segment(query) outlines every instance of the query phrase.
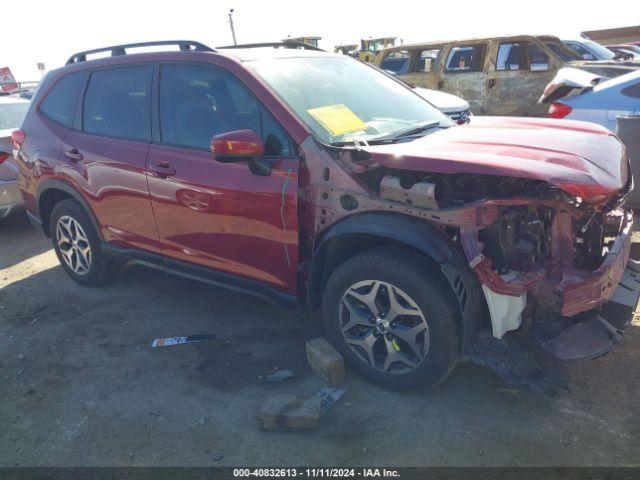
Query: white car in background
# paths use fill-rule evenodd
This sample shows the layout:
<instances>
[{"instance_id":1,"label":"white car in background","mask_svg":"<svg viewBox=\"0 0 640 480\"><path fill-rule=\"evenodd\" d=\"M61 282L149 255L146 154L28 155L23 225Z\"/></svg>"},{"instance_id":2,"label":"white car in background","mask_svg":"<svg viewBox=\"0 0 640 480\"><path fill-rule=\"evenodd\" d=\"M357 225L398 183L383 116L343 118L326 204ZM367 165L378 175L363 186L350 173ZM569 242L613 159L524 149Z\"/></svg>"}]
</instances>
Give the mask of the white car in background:
<instances>
[{"instance_id":1,"label":"white car in background","mask_svg":"<svg viewBox=\"0 0 640 480\"><path fill-rule=\"evenodd\" d=\"M19 129L27 112L30 102L19 97L15 96L0 96L0 219L7 217L8 215L23 204L23 199L17 184L18 174L18 168L13 157L13 148L11 135L14 130Z\"/></svg>"},{"instance_id":2,"label":"white car in background","mask_svg":"<svg viewBox=\"0 0 640 480\"><path fill-rule=\"evenodd\" d=\"M615 132L617 127L617 117L625 115L640 115L640 70L611 79L608 79L582 70L571 68L566 68L558 71L556 77L547 85L539 102L550 104L548 117L587 121L599 124Z\"/></svg>"},{"instance_id":3,"label":"white car in background","mask_svg":"<svg viewBox=\"0 0 640 480\"><path fill-rule=\"evenodd\" d=\"M445 92L418 87L413 88L413 90L439 110L446 115L454 122L458 124L463 124L468 122L471 115L469 103L460 97Z\"/></svg>"},{"instance_id":4,"label":"white car in background","mask_svg":"<svg viewBox=\"0 0 640 480\"><path fill-rule=\"evenodd\" d=\"M461 97L448 93L442 91L429 89L421 87L416 87L410 84L407 84L418 94L439 110L450 118L455 124L464 124L468 122L471 115L469 103ZM392 70L386 69L385 72L394 77L397 78L397 73ZM397 79L404 82L402 79Z\"/></svg>"}]
</instances>

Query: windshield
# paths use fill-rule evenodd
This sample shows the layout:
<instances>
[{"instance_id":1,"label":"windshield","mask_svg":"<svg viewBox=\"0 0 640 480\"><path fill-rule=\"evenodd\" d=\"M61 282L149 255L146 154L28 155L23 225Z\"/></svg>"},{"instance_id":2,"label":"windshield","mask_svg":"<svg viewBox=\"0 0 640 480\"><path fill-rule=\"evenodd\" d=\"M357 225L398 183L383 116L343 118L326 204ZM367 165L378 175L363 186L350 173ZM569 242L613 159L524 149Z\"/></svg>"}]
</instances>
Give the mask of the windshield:
<instances>
[{"instance_id":1,"label":"windshield","mask_svg":"<svg viewBox=\"0 0 640 480\"><path fill-rule=\"evenodd\" d=\"M588 40L583 42L595 53L596 57L600 60L612 60L615 58L615 54L611 51L596 42Z\"/></svg>"},{"instance_id":2,"label":"windshield","mask_svg":"<svg viewBox=\"0 0 640 480\"><path fill-rule=\"evenodd\" d=\"M578 53L562 44L558 42L545 42L545 45L550 49L563 61L570 62L570 61L583 60Z\"/></svg>"},{"instance_id":3,"label":"windshield","mask_svg":"<svg viewBox=\"0 0 640 480\"><path fill-rule=\"evenodd\" d=\"M252 62L247 66L260 76L309 128L320 141L327 144L357 140L368 141L402 132L412 127L434 123L444 126L453 125L448 118L410 89L394 79L359 61L344 57L303 57L299 58L274 59Z\"/></svg>"},{"instance_id":4,"label":"windshield","mask_svg":"<svg viewBox=\"0 0 640 480\"><path fill-rule=\"evenodd\" d=\"M11 129L20 127L29 107L29 103L12 103L6 104L0 103L0 130L5 129Z\"/></svg>"}]
</instances>

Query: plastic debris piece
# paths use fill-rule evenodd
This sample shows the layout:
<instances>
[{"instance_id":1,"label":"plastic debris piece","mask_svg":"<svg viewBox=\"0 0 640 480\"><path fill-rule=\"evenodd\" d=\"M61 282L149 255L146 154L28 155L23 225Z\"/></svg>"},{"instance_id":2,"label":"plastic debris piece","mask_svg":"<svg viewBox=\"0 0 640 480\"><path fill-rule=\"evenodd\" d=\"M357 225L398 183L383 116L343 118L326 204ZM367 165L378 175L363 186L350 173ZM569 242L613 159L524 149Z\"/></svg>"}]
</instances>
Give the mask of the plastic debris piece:
<instances>
[{"instance_id":1,"label":"plastic debris piece","mask_svg":"<svg viewBox=\"0 0 640 480\"><path fill-rule=\"evenodd\" d=\"M343 397L346 392L346 389L334 388L327 388L326 387L318 391L317 395L322 401L320 409L321 416L325 414Z\"/></svg>"}]
</instances>

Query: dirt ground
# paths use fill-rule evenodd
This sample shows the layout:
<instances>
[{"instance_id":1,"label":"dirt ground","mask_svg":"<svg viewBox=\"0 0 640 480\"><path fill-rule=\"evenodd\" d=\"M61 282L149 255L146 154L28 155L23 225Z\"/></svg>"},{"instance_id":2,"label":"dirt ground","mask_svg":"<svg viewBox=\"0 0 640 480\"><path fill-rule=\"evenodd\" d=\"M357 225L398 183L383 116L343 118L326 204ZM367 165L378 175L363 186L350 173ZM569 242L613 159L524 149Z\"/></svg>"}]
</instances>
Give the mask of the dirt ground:
<instances>
[{"instance_id":1,"label":"dirt ground","mask_svg":"<svg viewBox=\"0 0 640 480\"><path fill-rule=\"evenodd\" d=\"M138 267L125 269L112 285L96 289L78 287L62 271L48 241L20 218L0 226L0 466L174 466L301 465L476 466L546 465L611 466L640 464L640 323L632 324L622 344L611 355L571 367L570 390L557 398L531 396L509 390L487 369L461 363L445 383L430 392L396 393L378 388L350 374L347 380L348 394L323 420L319 429L295 433L260 431L255 415L266 396L273 392L311 394L323 385L305 363L304 341L321 333L317 319L299 313L283 311L248 298ZM210 342L151 349L153 338L197 334L215 334ZM260 378L277 368L293 368L297 378L278 385L264 385Z\"/></svg>"}]
</instances>

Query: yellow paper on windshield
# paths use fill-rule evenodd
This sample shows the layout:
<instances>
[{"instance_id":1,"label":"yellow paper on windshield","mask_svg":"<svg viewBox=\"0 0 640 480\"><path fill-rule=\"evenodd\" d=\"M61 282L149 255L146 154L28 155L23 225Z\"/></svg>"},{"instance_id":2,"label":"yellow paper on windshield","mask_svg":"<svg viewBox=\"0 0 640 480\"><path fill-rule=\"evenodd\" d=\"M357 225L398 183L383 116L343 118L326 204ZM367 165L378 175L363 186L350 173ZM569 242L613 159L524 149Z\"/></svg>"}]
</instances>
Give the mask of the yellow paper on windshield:
<instances>
[{"instance_id":1,"label":"yellow paper on windshield","mask_svg":"<svg viewBox=\"0 0 640 480\"><path fill-rule=\"evenodd\" d=\"M342 104L338 104L306 110L316 120L330 133L335 136L367 129L367 125L353 112L346 106Z\"/></svg>"}]
</instances>

